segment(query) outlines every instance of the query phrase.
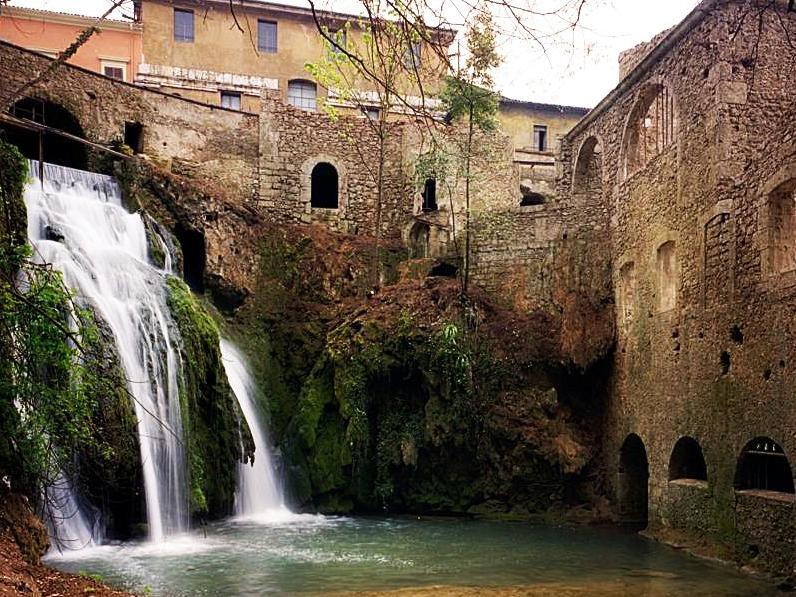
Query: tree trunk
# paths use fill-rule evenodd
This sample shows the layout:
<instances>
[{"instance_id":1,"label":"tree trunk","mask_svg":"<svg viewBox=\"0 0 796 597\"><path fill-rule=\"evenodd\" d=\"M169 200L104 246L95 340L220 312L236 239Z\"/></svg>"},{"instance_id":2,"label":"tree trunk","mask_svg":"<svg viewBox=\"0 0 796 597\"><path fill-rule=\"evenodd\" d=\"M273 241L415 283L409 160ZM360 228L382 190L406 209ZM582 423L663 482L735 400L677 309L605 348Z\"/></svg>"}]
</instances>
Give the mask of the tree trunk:
<instances>
[{"instance_id":1,"label":"tree trunk","mask_svg":"<svg viewBox=\"0 0 796 597\"><path fill-rule=\"evenodd\" d=\"M471 216L470 211L470 192L471 162L472 144L474 133L474 121L473 106L471 102L469 109L468 118L468 134L466 146L465 177L465 242L464 261L463 284L463 294L467 294L469 287L471 234L470 225Z\"/></svg>"}]
</instances>

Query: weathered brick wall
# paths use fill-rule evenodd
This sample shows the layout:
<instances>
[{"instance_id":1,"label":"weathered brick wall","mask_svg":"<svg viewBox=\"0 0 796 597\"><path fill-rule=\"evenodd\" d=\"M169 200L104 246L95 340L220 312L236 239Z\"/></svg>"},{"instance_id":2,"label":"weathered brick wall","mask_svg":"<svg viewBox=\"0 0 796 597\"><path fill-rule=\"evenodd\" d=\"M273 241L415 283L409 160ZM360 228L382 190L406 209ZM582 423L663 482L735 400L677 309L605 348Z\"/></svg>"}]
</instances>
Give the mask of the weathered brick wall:
<instances>
[{"instance_id":1,"label":"weathered brick wall","mask_svg":"<svg viewBox=\"0 0 796 597\"><path fill-rule=\"evenodd\" d=\"M377 175L380 147L378 136L369 122L361 117L341 116L334 120L322 112L307 112L282 103L279 99L266 95L263 100L260 135L261 150L259 211L277 221L300 223L324 223L334 230L351 233L374 235L376 230L378 187ZM402 229L413 213L413 203L404 161L402 124L393 124L385 146L384 183L381 211L381 229L384 237L400 238ZM312 167L321 162L331 163L339 174L339 209L317 209L310 206L310 187Z\"/></svg>"},{"instance_id":2,"label":"weathered brick wall","mask_svg":"<svg viewBox=\"0 0 796 597\"><path fill-rule=\"evenodd\" d=\"M251 201L257 193L259 119L257 115L223 109L144 89L107 78L92 72L71 66L63 66L41 83L27 91L26 95L51 101L68 110L77 120L89 140L104 144L123 140L125 122L136 122L144 125L144 153L166 163L176 172L216 183L241 201ZM2 82L0 108L4 111L9 107L7 97L22 85L34 79L51 63L51 59L0 41L0 78Z\"/></svg>"},{"instance_id":3,"label":"weathered brick wall","mask_svg":"<svg viewBox=\"0 0 796 597\"><path fill-rule=\"evenodd\" d=\"M562 233L561 214L554 206L542 205L499 210L491 213L481 213L473 222L471 275L474 282L497 296L510 297L525 297L524 301L540 304L547 302L550 296L550 262Z\"/></svg>"},{"instance_id":4,"label":"weathered brick wall","mask_svg":"<svg viewBox=\"0 0 796 597\"><path fill-rule=\"evenodd\" d=\"M630 432L642 437L649 463L649 506L652 525L673 525L698 535L707 533L738 548L738 558L748 559L759 553L754 563L783 574L794 568L794 508L768 497L738 495L733 487L738 458L747 442L761 435L777 441L791 460L796 456L796 412L793 408L792 388L796 386L796 328L796 280L791 273L769 275L766 266L768 238L763 209L767 185L796 174L796 95L790 39L796 38L796 15L784 13L784 0L763 12L762 30L744 1L720 0L703 4L709 12L656 63L584 127L576 128L564 142L559 193L578 221L610 230L615 287L623 267L633 264L635 284L631 321L621 323L606 418L605 457L608 482L618 479L620 448ZM632 176L624 178L623 143L628 116L647 83L664 83L675 98L677 130L674 143ZM669 464L673 446L682 435L699 441L707 463L708 486L684 488L669 482ZM577 154L591 136L600 139L603 187L588 194L572 185ZM656 251L669 240L676 246L676 303L673 310L660 311L662 285ZM752 508L744 504L753 498L764 505Z\"/></svg>"}]
</instances>

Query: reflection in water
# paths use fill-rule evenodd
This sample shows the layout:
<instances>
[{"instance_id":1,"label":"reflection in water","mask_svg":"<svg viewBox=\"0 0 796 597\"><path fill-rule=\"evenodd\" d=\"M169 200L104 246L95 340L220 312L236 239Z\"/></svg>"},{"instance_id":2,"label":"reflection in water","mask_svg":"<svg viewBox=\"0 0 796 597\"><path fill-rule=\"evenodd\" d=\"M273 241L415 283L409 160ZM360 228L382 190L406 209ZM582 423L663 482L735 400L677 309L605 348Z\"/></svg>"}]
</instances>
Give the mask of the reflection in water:
<instances>
[{"instance_id":1,"label":"reflection in water","mask_svg":"<svg viewBox=\"0 0 796 597\"><path fill-rule=\"evenodd\" d=\"M738 596L775 594L773 588L738 575L727 568L712 565L631 534L616 531L449 519L423 519L334 518L306 515L291 515L263 526L239 520L211 526L207 535L183 535L161 545L133 544L99 547L65 558L50 558L49 563L65 570L98 573L108 582L139 590L149 586L160 595L257 595L389 590L434 585L491 587L545 586L543 594L658 595L719 595ZM438 594L457 595L457 587ZM520 594L508 589L504 595Z\"/></svg>"}]
</instances>

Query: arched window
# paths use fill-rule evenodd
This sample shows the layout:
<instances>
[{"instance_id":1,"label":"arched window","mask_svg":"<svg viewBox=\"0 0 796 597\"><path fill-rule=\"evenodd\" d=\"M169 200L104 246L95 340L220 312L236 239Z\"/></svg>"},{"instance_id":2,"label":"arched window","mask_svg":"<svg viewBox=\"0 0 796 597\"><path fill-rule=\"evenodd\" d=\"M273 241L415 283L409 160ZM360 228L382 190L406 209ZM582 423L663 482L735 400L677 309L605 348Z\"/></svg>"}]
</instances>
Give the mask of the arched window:
<instances>
[{"instance_id":1,"label":"arched window","mask_svg":"<svg viewBox=\"0 0 796 597\"><path fill-rule=\"evenodd\" d=\"M597 137L591 137L583 144L576 160L573 181L573 197L577 200L583 201L590 200L599 200L602 196L602 180L603 176L602 161L602 150Z\"/></svg>"},{"instance_id":2,"label":"arched window","mask_svg":"<svg viewBox=\"0 0 796 597\"><path fill-rule=\"evenodd\" d=\"M648 488L649 470L646 450L643 442L637 434L629 434L625 440L620 451L618 490L619 513L623 523L633 525L646 527L648 516Z\"/></svg>"},{"instance_id":3,"label":"arched window","mask_svg":"<svg viewBox=\"0 0 796 597\"><path fill-rule=\"evenodd\" d=\"M739 490L762 490L790 494L794 494L794 484L790 465L782 447L773 440L766 437L758 437L746 444L739 458L735 480L735 488Z\"/></svg>"},{"instance_id":4,"label":"arched window","mask_svg":"<svg viewBox=\"0 0 796 597\"><path fill-rule=\"evenodd\" d=\"M317 87L314 82L305 80L293 80L288 82L288 92L287 99L289 104L298 108L310 111L314 111L317 106Z\"/></svg>"},{"instance_id":5,"label":"arched window","mask_svg":"<svg viewBox=\"0 0 796 597\"><path fill-rule=\"evenodd\" d=\"M694 439L690 437L681 437L676 443L671 455L669 465L669 480L678 480L683 479L703 481L707 481L707 470L705 461L702 450L698 442Z\"/></svg>"},{"instance_id":6,"label":"arched window","mask_svg":"<svg viewBox=\"0 0 796 597\"><path fill-rule=\"evenodd\" d=\"M661 84L651 84L643 89L636 104L631 113L624 136L623 148L625 177L629 177L643 168L655 157L661 153L676 140L677 122L673 97L667 87Z\"/></svg>"},{"instance_id":7,"label":"arched window","mask_svg":"<svg viewBox=\"0 0 796 597\"><path fill-rule=\"evenodd\" d=\"M770 260L769 269L772 273L781 273L796 270L796 179L792 179L780 185L768 195L768 240Z\"/></svg>"},{"instance_id":8,"label":"arched window","mask_svg":"<svg viewBox=\"0 0 796 597\"><path fill-rule=\"evenodd\" d=\"M635 267L633 262L628 262L621 267L619 277L618 302L620 317L620 323L622 327L626 327L632 322L634 314L635 306L636 282Z\"/></svg>"},{"instance_id":9,"label":"arched window","mask_svg":"<svg viewBox=\"0 0 796 597\"><path fill-rule=\"evenodd\" d=\"M339 186L338 173L334 166L326 162L320 162L313 167L311 175L311 207L315 208L330 209L334 209L338 208L339 202Z\"/></svg>"},{"instance_id":10,"label":"arched window","mask_svg":"<svg viewBox=\"0 0 796 597\"><path fill-rule=\"evenodd\" d=\"M436 185L436 179L430 178L425 180L422 196L422 210L425 212L430 212L438 210L436 195L437 186Z\"/></svg>"},{"instance_id":11,"label":"arched window","mask_svg":"<svg viewBox=\"0 0 796 597\"><path fill-rule=\"evenodd\" d=\"M59 105L40 99L27 97L16 102L9 111L14 116L21 119L34 121L84 139L85 135L77 120L68 110ZM86 146L57 134L47 134L42 141L43 157L45 162L81 169L87 169L87 153ZM6 140L18 147L26 158L39 160L39 133L10 125L3 125L6 135Z\"/></svg>"},{"instance_id":12,"label":"arched window","mask_svg":"<svg viewBox=\"0 0 796 597\"><path fill-rule=\"evenodd\" d=\"M659 312L664 312L672 309L676 306L678 275L676 248L674 241L668 241L659 247L657 254L658 308Z\"/></svg>"}]
</instances>

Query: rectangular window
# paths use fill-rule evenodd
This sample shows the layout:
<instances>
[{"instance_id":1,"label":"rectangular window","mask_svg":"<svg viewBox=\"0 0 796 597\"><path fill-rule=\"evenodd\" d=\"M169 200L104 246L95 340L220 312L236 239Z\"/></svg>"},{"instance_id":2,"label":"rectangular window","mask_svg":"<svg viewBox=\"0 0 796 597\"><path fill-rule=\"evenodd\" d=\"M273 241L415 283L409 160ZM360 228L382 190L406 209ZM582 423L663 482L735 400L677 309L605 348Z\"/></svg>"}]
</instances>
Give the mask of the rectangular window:
<instances>
[{"instance_id":1,"label":"rectangular window","mask_svg":"<svg viewBox=\"0 0 796 597\"><path fill-rule=\"evenodd\" d=\"M290 105L313 112L317 106L317 86L312 81L297 80L288 82L288 93L287 98Z\"/></svg>"},{"instance_id":2,"label":"rectangular window","mask_svg":"<svg viewBox=\"0 0 796 597\"><path fill-rule=\"evenodd\" d=\"M538 151L542 152L548 150L548 127L545 125L534 125L533 130L533 147Z\"/></svg>"},{"instance_id":3,"label":"rectangular window","mask_svg":"<svg viewBox=\"0 0 796 597\"><path fill-rule=\"evenodd\" d=\"M417 41L418 42L412 42L406 49L404 55L404 66L410 70L414 70L420 67L422 47L421 42Z\"/></svg>"},{"instance_id":4,"label":"rectangular window","mask_svg":"<svg viewBox=\"0 0 796 597\"><path fill-rule=\"evenodd\" d=\"M123 81L127 81L126 74L127 67L126 62L110 60L101 60L100 62L103 75L115 79Z\"/></svg>"},{"instance_id":5,"label":"rectangular window","mask_svg":"<svg viewBox=\"0 0 796 597\"><path fill-rule=\"evenodd\" d=\"M378 121L380 116L380 112L378 108L367 107L363 109L364 115L369 119L373 121Z\"/></svg>"},{"instance_id":6,"label":"rectangular window","mask_svg":"<svg viewBox=\"0 0 796 597\"><path fill-rule=\"evenodd\" d=\"M174 9L174 39L178 42L194 42L194 13L192 10Z\"/></svg>"},{"instance_id":7,"label":"rectangular window","mask_svg":"<svg viewBox=\"0 0 796 597\"><path fill-rule=\"evenodd\" d=\"M259 51L267 53L276 53L278 48L277 37L277 22L258 20L258 47Z\"/></svg>"},{"instance_id":8,"label":"rectangular window","mask_svg":"<svg viewBox=\"0 0 796 597\"><path fill-rule=\"evenodd\" d=\"M104 70L103 74L108 77L119 80L124 80L124 70L120 67L115 67L105 66L103 70Z\"/></svg>"},{"instance_id":9,"label":"rectangular window","mask_svg":"<svg viewBox=\"0 0 796 597\"><path fill-rule=\"evenodd\" d=\"M238 92L233 92L221 91L221 106L227 108L237 110L241 110L241 94Z\"/></svg>"}]
</instances>

